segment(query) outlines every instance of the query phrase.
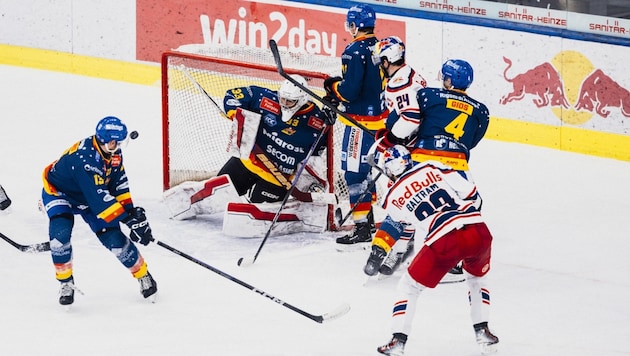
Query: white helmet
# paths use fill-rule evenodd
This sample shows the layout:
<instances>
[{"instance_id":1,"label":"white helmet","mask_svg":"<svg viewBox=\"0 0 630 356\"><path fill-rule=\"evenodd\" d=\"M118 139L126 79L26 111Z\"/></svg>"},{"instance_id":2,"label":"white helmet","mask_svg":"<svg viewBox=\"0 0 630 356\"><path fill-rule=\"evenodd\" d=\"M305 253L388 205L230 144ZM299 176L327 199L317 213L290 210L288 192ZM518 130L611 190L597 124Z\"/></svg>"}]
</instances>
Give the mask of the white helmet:
<instances>
[{"instance_id":1,"label":"white helmet","mask_svg":"<svg viewBox=\"0 0 630 356\"><path fill-rule=\"evenodd\" d=\"M282 112L282 121L287 122L293 115L298 110L308 101L308 97L306 93L287 79L283 82L278 91L278 97ZM305 78L299 75L294 74L290 77L292 78L303 86L307 85Z\"/></svg>"},{"instance_id":2,"label":"white helmet","mask_svg":"<svg viewBox=\"0 0 630 356\"><path fill-rule=\"evenodd\" d=\"M412 167L413 164L409 150L405 147L401 145L396 145L389 148L383 152L383 169L385 174L394 179L401 175L405 172Z\"/></svg>"},{"instance_id":3,"label":"white helmet","mask_svg":"<svg viewBox=\"0 0 630 356\"><path fill-rule=\"evenodd\" d=\"M390 63L394 63L400 60L405 58L405 45L399 37L394 36L390 36L380 40L375 47L375 54L380 61L384 56Z\"/></svg>"}]
</instances>

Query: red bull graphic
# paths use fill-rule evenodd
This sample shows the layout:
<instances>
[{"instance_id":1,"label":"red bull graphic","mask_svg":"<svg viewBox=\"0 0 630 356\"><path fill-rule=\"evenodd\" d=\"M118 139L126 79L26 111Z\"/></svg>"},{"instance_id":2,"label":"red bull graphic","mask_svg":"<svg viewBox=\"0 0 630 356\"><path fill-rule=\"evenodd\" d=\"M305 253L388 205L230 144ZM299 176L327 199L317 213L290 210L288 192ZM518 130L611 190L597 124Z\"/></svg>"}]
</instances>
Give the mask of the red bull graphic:
<instances>
[{"instance_id":1,"label":"red bull graphic","mask_svg":"<svg viewBox=\"0 0 630 356\"><path fill-rule=\"evenodd\" d=\"M533 95L532 101L537 107L554 106L561 106L565 108L569 108L568 102L565 96L563 85L558 72L550 63L546 62L533 68L510 79L506 74L512 65L512 61L505 57L502 58L508 65L503 73L504 79L513 85L513 91L501 98L500 104L505 105L514 100L522 100L526 94Z\"/></svg>"},{"instance_id":2,"label":"red bull graphic","mask_svg":"<svg viewBox=\"0 0 630 356\"><path fill-rule=\"evenodd\" d=\"M504 80L512 84L512 91L501 98L498 102L504 106L511 102L523 100L528 96L533 97L532 101L537 108L550 107L554 113L563 122L576 125L582 124L592 119L592 114L596 114L603 118L608 118L611 113L610 108L619 108L619 113L625 117L630 117L630 91L621 85L602 70L594 67L588 59L578 52L572 51L563 51L554 57L551 61L543 63L510 78L508 72L512 66L511 58L502 57L507 66L503 73ZM563 78L557 68L562 68Z\"/></svg>"},{"instance_id":3,"label":"red bull graphic","mask_svg":"<svg viewBox=\"0 0 630 356\"><path fill-rule=\"evenodd\" d=\"M630 117L630 92L604 73L601 69L597 69L584 80L580 89L578 100L575 106L575 110L586 110L592 112L594 111L603 118L607 118L610 112L607 108L612 107L616 107L620 108L621 114L626 117Z\"/></svg>"}]
</instances>

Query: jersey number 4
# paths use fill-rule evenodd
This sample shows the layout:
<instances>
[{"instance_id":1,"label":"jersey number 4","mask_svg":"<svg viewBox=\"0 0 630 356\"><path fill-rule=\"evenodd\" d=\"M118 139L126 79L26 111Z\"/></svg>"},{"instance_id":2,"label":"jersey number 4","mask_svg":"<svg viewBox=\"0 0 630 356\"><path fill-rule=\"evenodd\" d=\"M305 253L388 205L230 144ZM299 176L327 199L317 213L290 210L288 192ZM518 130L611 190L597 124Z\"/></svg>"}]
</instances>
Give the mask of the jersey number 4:
<instances>
[{"instance_id":1,"label":"jersey number 4","mask_svg":"<svg viewBox=\"0 0 630 356\"><path fill-rule=\"evenodd\" d=\"M464 135L464 128L469 115L465 113L461 113L447 125L445 127L445 132L452 134L455 139L458 140Z\"/></svg>"}]
</instances>

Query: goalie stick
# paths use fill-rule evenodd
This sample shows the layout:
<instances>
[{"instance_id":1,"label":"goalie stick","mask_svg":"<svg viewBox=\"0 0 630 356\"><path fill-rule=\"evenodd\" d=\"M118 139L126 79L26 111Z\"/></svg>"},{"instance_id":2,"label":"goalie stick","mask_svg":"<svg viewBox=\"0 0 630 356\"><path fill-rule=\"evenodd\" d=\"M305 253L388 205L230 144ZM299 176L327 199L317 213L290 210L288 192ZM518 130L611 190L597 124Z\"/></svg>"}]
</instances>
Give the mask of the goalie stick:
<instances>
[{"instance_id":1,"label":"goalie stick","mask_svg":"<svg viewBox=\"0 0 630 356\"><path fill-rule=\"evenodd\" d=\"M276 64L277 70L280 75L311 96L316 99L324 105L328 107L337 114L341 116L345 119L350 122L358 128L365 132L373 137L375 136L375 132L371 131L339 109L329 101L321 97L297 81L284 71L278 48L276 41L273 39L269 39L269 45Z\"/></svg>"},{"instance_id":2,"label":"goalie stick","mask_svg":"<svg viewBox=\"0 0 630 356\"><path fill-rule=\"evenodd\" d=\"M203 267L260 295L267 298L276 303L293 311L318 323L321 323L338 318L349 312L350 306L344 303L330 312L324 314L318 315L311 314L276 297L247 283L228 274L204 262L162 242L154 239L154 241L157 245L166 249Z\"/></svg>"},{"instance_id":3,"label":"goalie stick","mask_svg":"<svg viewBox=\"0 0 630 356\"><path fill-rule=\"evenodd\" d=\"M305 158L302 161L298 170L295 174L288 190L284 197L278 210L274 216L270 225L256 253L252 259L246 259L242 256L237 262L237 266L245 266L254 264L271 232L273 227L277 221L289 197L296 188L296 184L305 168L308 160L313 154L321 139L325 135L329 127L324 123L324 127L311 147Z\"/></svg>"},{"instance_id":4,"label":"goalie stick","mask_svg":"<svg viewBox=\"0 0 630 356\"><path fill-rule=\"evenodd\" d=\"M48 251L50 250L50 244L47 240L46 242L27 245L23 245L16 242L7 236L0 232L0 237L7 242L17 249L23 252L28 253L36 253Z\"/></svg>"}]
</instances>

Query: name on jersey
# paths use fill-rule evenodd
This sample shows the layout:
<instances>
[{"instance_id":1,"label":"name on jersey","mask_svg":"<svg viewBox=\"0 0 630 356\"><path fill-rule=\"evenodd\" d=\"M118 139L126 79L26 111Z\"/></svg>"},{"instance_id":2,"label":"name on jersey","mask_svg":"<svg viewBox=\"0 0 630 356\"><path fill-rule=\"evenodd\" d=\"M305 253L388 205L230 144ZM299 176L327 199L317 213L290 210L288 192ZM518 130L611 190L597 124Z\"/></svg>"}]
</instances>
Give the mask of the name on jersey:
<instances>
[{"instance_id":1,"label":"name on jersey","mask_svg":"<svg viewBox=\"0 0 630 356\"><path fill-rule=\"evenodd\" d=\"M268 138L274 142L280 148L299 153L304 153L305 151L303 147L296 146L283 140L282 138L278 137L278 133L276 132L269 132L267 129L263 128L262 133Z\"/></svg>"},{"instance_id":2,"label":"name on jersey","mask_svg":"<svg viewBox=\"0 0 630 356\"><path fill-rule=\"evenodd\" d=\"M447 99L446 107L450 109L452 109L471 115L473 111L473 107L469 104L462 101L451 99Z\"/></svg>"},{"instance_id":3,"label":"name on jersey","mask_svg":"<svg viewBox=\"0 0 630 356\"><path fill-rule=\"evenodd\" d=\"M477 103L471 102L467 96L453 93L451 92L439 92L439 97L447 99L447 106L449 101L458 101L464 104L467 104L475 108L479 108L479 103ZM472 113L472 108L471 111Z\"/></svg>"},{"instance_id":4,"label":"name on jersey","mask_svg":"<svg viewBox=\"0 0 630 356\"><path fill-rule=\"evenodd\" d=\"M414 210L420 202L439 187L435 184L443 179L440 174L436 174L432 171L425 174L424 179L418 180L414 180L406 184L404 191L400 194L392 198L391 203L399 209L401 210L404 205L410 212Z\"/></svg>"},{"instance_id":5,"label":"name on jersey","mask_svg":"<svg viewBox=\"0 0 630 356\"><path fill-rule=\"evenodd\" d=\"M279 103L276 102L266 97L263 97L260 103L260 108L273 113L277 115L279 115L281 111Z\"/></svg>"}]
</instances>

